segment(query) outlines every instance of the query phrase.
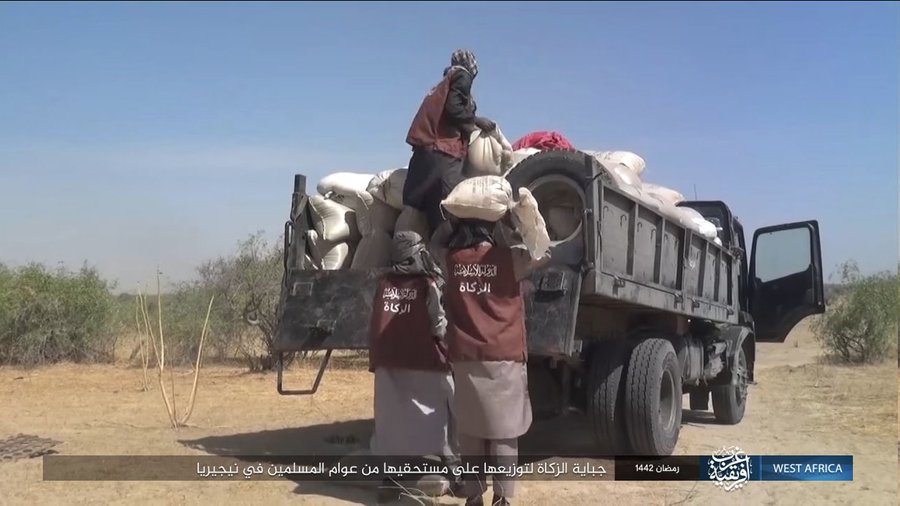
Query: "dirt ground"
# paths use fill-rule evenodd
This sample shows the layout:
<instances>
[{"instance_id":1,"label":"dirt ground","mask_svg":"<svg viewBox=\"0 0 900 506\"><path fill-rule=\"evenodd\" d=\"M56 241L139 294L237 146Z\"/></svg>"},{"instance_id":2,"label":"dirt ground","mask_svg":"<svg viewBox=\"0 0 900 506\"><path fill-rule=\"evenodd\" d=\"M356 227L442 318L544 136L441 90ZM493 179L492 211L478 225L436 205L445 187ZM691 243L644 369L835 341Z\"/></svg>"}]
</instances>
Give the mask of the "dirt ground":
<instances>
[{"instance_id":1,"label":"dirt ground","mask_svg":"<svg viewBox=\"0 0 900 506\"><path fill-rule=\"evenodd\" d=\"M236 368L214 367L203 369L197 403L189 427L175 431L169 427L159 390L140 391L140 370L121 366L59 366L29 370L0 368L0 438L23 432L62 441L56 450L63 455L166 455L343 453L358 449L367 441L372 428L372 378L366 371L336 367L328 371L318 394L311 397L282 397L276 393L274 375L247 374ZM687 412L676 454L709 454L724 446L739 445L747 454L853 454L854 482L754 483L728 493L708 483L669 482L665 483L543 481L521 482L514 504L701 504L719 499L744 504L897 504L898 376L892 361L875 367L840 367L821 364L820 351L805 326L801 324L783 345L759 345L757 384L752 387L745 421L736 426L717 426L706 413ZM42 460L38 458L0 464L0 504L118 503L139 504L373 504L374 492L363 487L298 483L288 480L232 482L42 482ZM575 416L537 425L521 446L582 447L589 453L591 437L582 417ZM176 393L181 407L185 404L191 377L183 370L176 378ZM297 386L311 380L315 372L308 367L291 371L285 380ZM463 504L460 500L442 499L440 504Z\"/></svg>"}]
</instances>

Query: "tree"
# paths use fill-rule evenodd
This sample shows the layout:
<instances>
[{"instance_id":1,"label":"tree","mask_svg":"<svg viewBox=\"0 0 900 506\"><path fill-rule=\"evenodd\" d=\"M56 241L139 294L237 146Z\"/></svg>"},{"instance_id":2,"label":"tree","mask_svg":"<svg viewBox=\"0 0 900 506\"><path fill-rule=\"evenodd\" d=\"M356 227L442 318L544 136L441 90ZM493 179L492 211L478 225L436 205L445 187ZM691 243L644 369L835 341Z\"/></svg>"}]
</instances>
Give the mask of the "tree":
<instances>
[{"instance_id":1,"label":"tree","mask_svg":"<svg viewBox=\"0 0 900 506\"><path fill-rule=\"evenodd\" d=\"M237 342L238 351L244 358L251 370L258 371L274 369L276 356L274 345L278 322L277 310L281 294L283 270L283 249L280 242L271 246L264 238L261 231L239 243L237 253L231 256L218 258L205 263L198 269L203 290L215 294L221 310L218 315L222 322L222 330L231 342Z\"/></svg>"}]
</instances>

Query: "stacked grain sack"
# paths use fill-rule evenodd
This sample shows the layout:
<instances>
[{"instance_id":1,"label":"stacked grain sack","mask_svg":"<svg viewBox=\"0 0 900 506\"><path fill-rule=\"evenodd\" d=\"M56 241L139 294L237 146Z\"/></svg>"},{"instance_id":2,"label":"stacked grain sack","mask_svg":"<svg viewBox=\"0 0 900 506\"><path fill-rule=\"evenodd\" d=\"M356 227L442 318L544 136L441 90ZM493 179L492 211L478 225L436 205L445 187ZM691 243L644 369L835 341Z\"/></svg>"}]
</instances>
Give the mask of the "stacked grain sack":
<instances>
[{"instance_id":1,"label":"stacked grain sack","mask_svg":"<svg viewBox=\"0 0 900 506\"><path fill-rule=\"evenodd\" d=\"M470 137L465 176L470 177L493 175L502 176L513 164L513 150L511 145L502 133L498 126L492 132L487 133L477 129L473 131Z\"/></svg>"},{"instance_id":2,"label":"stacked grain sack","mask_svg":"<svg viewBox=\"0 0 900 506\"><path fill-rule=\"evenodd\" d=\"M382 171L376 175L345 172L331 174L322 179L317 186L318 195L310 197L310 209L313 225L307 236L308 255L314 268L326 270L355 269L364 270L389 266L392 236L395 230L414 230L424 237L429 237L427 222L422 212L402 206L402 194L406 173L406 168Z\"/></svg>"},{"instance_id":3,"label":"stacked grain sack","mask_svg":"<svg viewBox=\"0 0 900 506\"><path fill-rule=\"evenodd\" d=\"M541 259L549 252L550 242L544 219L539 211L537 202L527 188L520 188L518 202L513 197L513 191L508 181L502 176L475 176L467 179L458 184L442 202L443 208L455 217L462 219L474 219L491 222L496 222L503 218L507 213L511 214L513 223L523 240L524 245L534 259Z\"/></svg>"},{"instance_id":4,"label":"stacked grain sack","mask_svg":"<svg viewBox=\"0 0 900 506\"><path fill-rule=\"evenodd\" d=\"M399 213L396 218L394 226L394 231L414 231L424 238L430 237L430 232L425 215L421 212L411 207L403 205L403 189L406 178L407 168L384 171L375 176L370 182L367 189L374 198Z\"/></svg>"},{"instance_id":5,"label":"stacked grain sack","mask_svg":"<svg viewBox=\"0 0 900 506\"><path fill-rule=\"evenodd\" d=\"M508 213L511 214L514 226L521 236L525 246L533 258L540 259L548 252L550 243L545 221L538 208L538 204L527 188L519 189L518 202L513 197L512 189L505 177L511 168L525 157L521 154L517 157L498 125L490 134L476 129L470 137L465 175L467 179L457 185L442 203L443 209L458 218L478 219L495 223Z\"/></svg>"},{"instance_id":6,"label":"stacked grain sack","mask_svg":"<svg viewBox=\"0 0 900 506\"><path fill-rule=\"evenodd\" d=\"M642 180L646 167L646 163L643 158L631 152L625 151L583 151L598 160L608 171L620 189L669 218L703 236L719 245L723 244L718 236L718 230L716 226L707 220L698 212L692 209L677 206L686 200L680 192L663 186L646 182Z\"/></svg>"}]
</instances>

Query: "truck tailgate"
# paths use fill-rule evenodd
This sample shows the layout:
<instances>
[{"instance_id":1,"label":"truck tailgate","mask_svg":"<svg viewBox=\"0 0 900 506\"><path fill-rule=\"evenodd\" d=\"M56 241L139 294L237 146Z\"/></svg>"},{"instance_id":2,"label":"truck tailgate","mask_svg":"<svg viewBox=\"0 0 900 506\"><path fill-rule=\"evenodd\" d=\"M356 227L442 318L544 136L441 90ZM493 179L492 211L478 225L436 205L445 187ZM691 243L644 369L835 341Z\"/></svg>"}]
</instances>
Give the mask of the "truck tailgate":
<instances>
[{"instance_id":1,"label":"truck tailgate","mask_svg":"<svg viewBox=\"0 0 900 506\"><path fill-rule=\"evenodd\" d=\"M276 351L284 352L331 349L367 349L369 342L368 333L373 301L379 278L386 270L357 271L349 270L298 270L292 272L284 288L284 298L275 345ZM525 297L529 352L533 354L554 356L571 354L582 278L580 273L566 266L554 265L533 273L522 285Z\"/></svg>"}]
</instances>

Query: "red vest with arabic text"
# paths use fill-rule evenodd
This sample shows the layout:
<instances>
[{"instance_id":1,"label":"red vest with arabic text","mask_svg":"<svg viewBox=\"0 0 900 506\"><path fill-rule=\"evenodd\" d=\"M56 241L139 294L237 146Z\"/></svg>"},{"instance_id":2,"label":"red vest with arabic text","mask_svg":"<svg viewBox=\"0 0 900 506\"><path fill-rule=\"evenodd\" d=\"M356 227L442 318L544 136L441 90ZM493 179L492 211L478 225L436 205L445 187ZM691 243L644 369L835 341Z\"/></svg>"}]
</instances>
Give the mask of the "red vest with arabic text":
<instances>
[{"instance_id":1,"label":"red vest with arabic text","mask_svg":"<svg viewBox=\"0 0 900 506\"><path fill-rule=\"evenodd\" d=\"M381 279L374 298L370 326L369 370L373 372L379 367L433 371L448 371L449 367L439 350L436 340L431 331L431 322L427 307L428 279L423 276L412 276L389 273Z\"/></svg>"},{"instance_id":2,"label":"red vest with arabic text","mask_svg":"<svg viewBox=\"0 0 900 506\"><path fill-rule=\"evenodd\" d=\"M527 354L524 301L514 272L512 252L507 248L484 244L470 248L451 250L447 256L448 278L444 296L448 319L447 339L451 362L472 361L526 361Z\"/></svg>"}]
</instances>

